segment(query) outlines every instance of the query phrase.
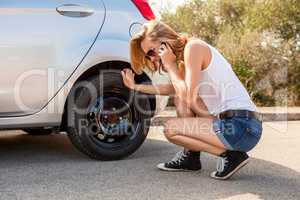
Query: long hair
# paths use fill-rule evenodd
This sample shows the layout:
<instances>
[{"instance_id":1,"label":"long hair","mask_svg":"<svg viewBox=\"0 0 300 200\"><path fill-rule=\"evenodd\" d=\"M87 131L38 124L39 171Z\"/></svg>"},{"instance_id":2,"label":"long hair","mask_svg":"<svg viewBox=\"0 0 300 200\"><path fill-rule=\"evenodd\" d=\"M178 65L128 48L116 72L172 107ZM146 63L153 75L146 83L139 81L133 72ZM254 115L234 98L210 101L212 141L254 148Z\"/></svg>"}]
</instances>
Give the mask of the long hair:
<instances>
[{"instance_id":1,"label":"long hair","mask_svg":"<svg viewBox=\"0 0 300 200\"><path fill-rule=\"evenodd\" d=\"M155 41L165 42L169 44L174 53L176 57L177 66L178 66L181 73L184 77L184 55L183 57L184 48L188 40L186 36L181 35L176 32L169 26L161 21L152 20L144 24L142 30L133 36L130 42L130 56L132 69L138 74L141 74L145 67L149 69L150 71L154 72L158 70L150 60L146 59L145 54L141 47L141 43L145 38L149 38L150 40Z\"/></svg>"}]
</instances>

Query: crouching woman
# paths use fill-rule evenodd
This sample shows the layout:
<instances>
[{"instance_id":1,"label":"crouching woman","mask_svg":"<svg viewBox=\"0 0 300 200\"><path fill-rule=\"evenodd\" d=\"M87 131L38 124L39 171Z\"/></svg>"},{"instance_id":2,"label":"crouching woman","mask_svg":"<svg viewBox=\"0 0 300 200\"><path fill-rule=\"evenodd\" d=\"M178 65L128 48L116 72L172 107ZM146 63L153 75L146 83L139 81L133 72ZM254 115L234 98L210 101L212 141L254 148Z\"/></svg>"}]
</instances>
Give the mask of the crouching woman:
<instances>
[{"instance_id":1,"label":"crouching woman","mask_svg":"<svg viewBox=\"0 0 300 200\"><path fill-rule=\"evenodd\" d=\"M229 178L242 167L248 163L249 159L247 152L254 148L260 140L262 132L262 124L256 107L245 88L237 77L229 63L216 48L197 38L187 38L180 35L167 25L158 21L151 21L143 26L142 30L133 37L130 42L131 63L134 73L141 74L144 66L153 71L165 70L170 80L170 84L156 85L149 85L135 84L133 70L128 69L122 70L124 84L131 89L150 94L165 95L174 95L177 114L178 118L172 119L166 122L164 132L167 139L172 143L184 147L183 151L178 154L171 161L158 164L158 168L166 171L201 170L200 152L206 152L218 156L220 159L217 165L217 170L211 173L212 178L225 180Z\"/></svg>"}]
</instances>

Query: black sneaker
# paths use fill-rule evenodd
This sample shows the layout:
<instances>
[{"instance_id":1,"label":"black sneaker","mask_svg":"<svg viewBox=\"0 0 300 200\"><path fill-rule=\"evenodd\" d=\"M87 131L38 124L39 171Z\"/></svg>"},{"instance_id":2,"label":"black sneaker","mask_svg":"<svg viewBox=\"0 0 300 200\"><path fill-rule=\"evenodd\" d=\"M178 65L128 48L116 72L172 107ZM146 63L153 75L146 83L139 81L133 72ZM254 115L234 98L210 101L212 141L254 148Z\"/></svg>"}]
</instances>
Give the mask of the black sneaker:
<instances>
[{"instance_id":1,"label":"black sneaker","mask_svg":"<svg viewBox=\"0 0 300 200\"><path fill-rule=\"evenodd\" d=\"M229 178L236 172L241 168L247 164L249 160L249 156L245 152L233 151L226 151L220 155L220 159L218 160L217 167L217 171L212 172L210 176L213 178L218 179L225 180Z\"/></svg>"},{"instance_id":2,"label":"black sneaker","mask_svg":"<svg viewBox=\"0 0 300 200\"><path fill-rule=\"evenodd\" d=\"M185 171L192 170L194 171L199 170L201 169L200 152L184 151L180 151L182 152L178 152L174 158L170 161L166 163L161 163L156 166L161 170L168 171Z\"/></svg>"}]
</instances>

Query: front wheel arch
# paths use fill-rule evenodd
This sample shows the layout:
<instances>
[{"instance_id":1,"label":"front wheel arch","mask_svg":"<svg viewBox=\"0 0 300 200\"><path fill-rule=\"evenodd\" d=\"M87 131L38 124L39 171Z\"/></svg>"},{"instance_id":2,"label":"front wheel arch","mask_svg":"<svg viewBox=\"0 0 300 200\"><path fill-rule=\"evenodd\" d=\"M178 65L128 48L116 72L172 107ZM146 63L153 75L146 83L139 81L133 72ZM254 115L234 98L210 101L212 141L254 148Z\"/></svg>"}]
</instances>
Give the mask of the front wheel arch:
<instances>
[{"instance_id":1,"label":"front wheel arch","mask_svg":"<svg viewBox=\"0 0 300 200\"><path fill-rule=\"evenodd\" d=\"M131 68L130 63L123 61L105 61L107 62L100 63L91 67L88 69L83 73L79 77L75 82L74 85L79 82L87 79L92 76L99 75L100 72L101 74L101 70L114 69L118 70L117 69L121 70L125 68ZM67 121L67 104L68 100L66 100L65 103L64 108L61 125L60 127L60 131L67 131L67 125L66 127ZM150 78L146 73L142 73L141 75L136 75L136 81L137 83L141 83L152 84L152 82ZM156 109L156 97L155 95L151 95L149 94L148 96L149 98L151 110L152 112L151 117L153 117Z\"/></svg>"}]
</instances>

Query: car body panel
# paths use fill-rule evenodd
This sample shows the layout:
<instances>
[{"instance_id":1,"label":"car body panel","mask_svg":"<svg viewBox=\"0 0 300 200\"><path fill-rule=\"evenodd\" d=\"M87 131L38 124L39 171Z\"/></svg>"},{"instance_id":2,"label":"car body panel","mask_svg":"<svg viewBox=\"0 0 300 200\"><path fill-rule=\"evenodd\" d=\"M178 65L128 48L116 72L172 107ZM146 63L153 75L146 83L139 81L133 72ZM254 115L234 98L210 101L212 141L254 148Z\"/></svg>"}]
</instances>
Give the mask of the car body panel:
<instances>
[{"instance_id":1,"label":"car body panel","mask_svg":"<svg viewBox=\"0 0 300 200\"><path fill-rule=\"evenodd\" d=\"M42 109L57 92L80 63L94 42L104 21L105 15L105 11L104 6L101 0L64 0L60 1L46 0L32 0L28 1L18 0L5 0L0 2L0 22L1 26L0 47L0 60L1 64L0 83L0 116L15 116L32 114ZM64 8L85 9L89 8L94 11L91 15L84 17L71 17L62 15L55 9ZM75 8L70 5L79 5Z\"/></svg>"},{"instance_id":2,"label":"car body panel","mask_svg":"<svg viewBox=\"0 0 300 200\"><path fill-rule=\"evenodd\" d=\"M66 100L71 89L74 84L84 72L95 66L102 66L100 64L109 61L123 61L125 64L130 62L129 50L130 30L131 24L138 23L142 24L146 21L140 14L135 7L130 1L108 0L103 0L106 8L106 15L105 22L101 30L101 32L94 44L82 62L67 80L57 93L46 106L44 106L42 110L30 115L18 117L0 117L0 129L6 129L28 127L60 126L61 124ZM156 84L169 82L166 73L162 75L145 71L148 77ZM155 113L156 113L164 109L168 100L168 96L160 96L156 95L156 104ZM120 18L123 21L120 23Z\"/></svg>"}]
</instances>

